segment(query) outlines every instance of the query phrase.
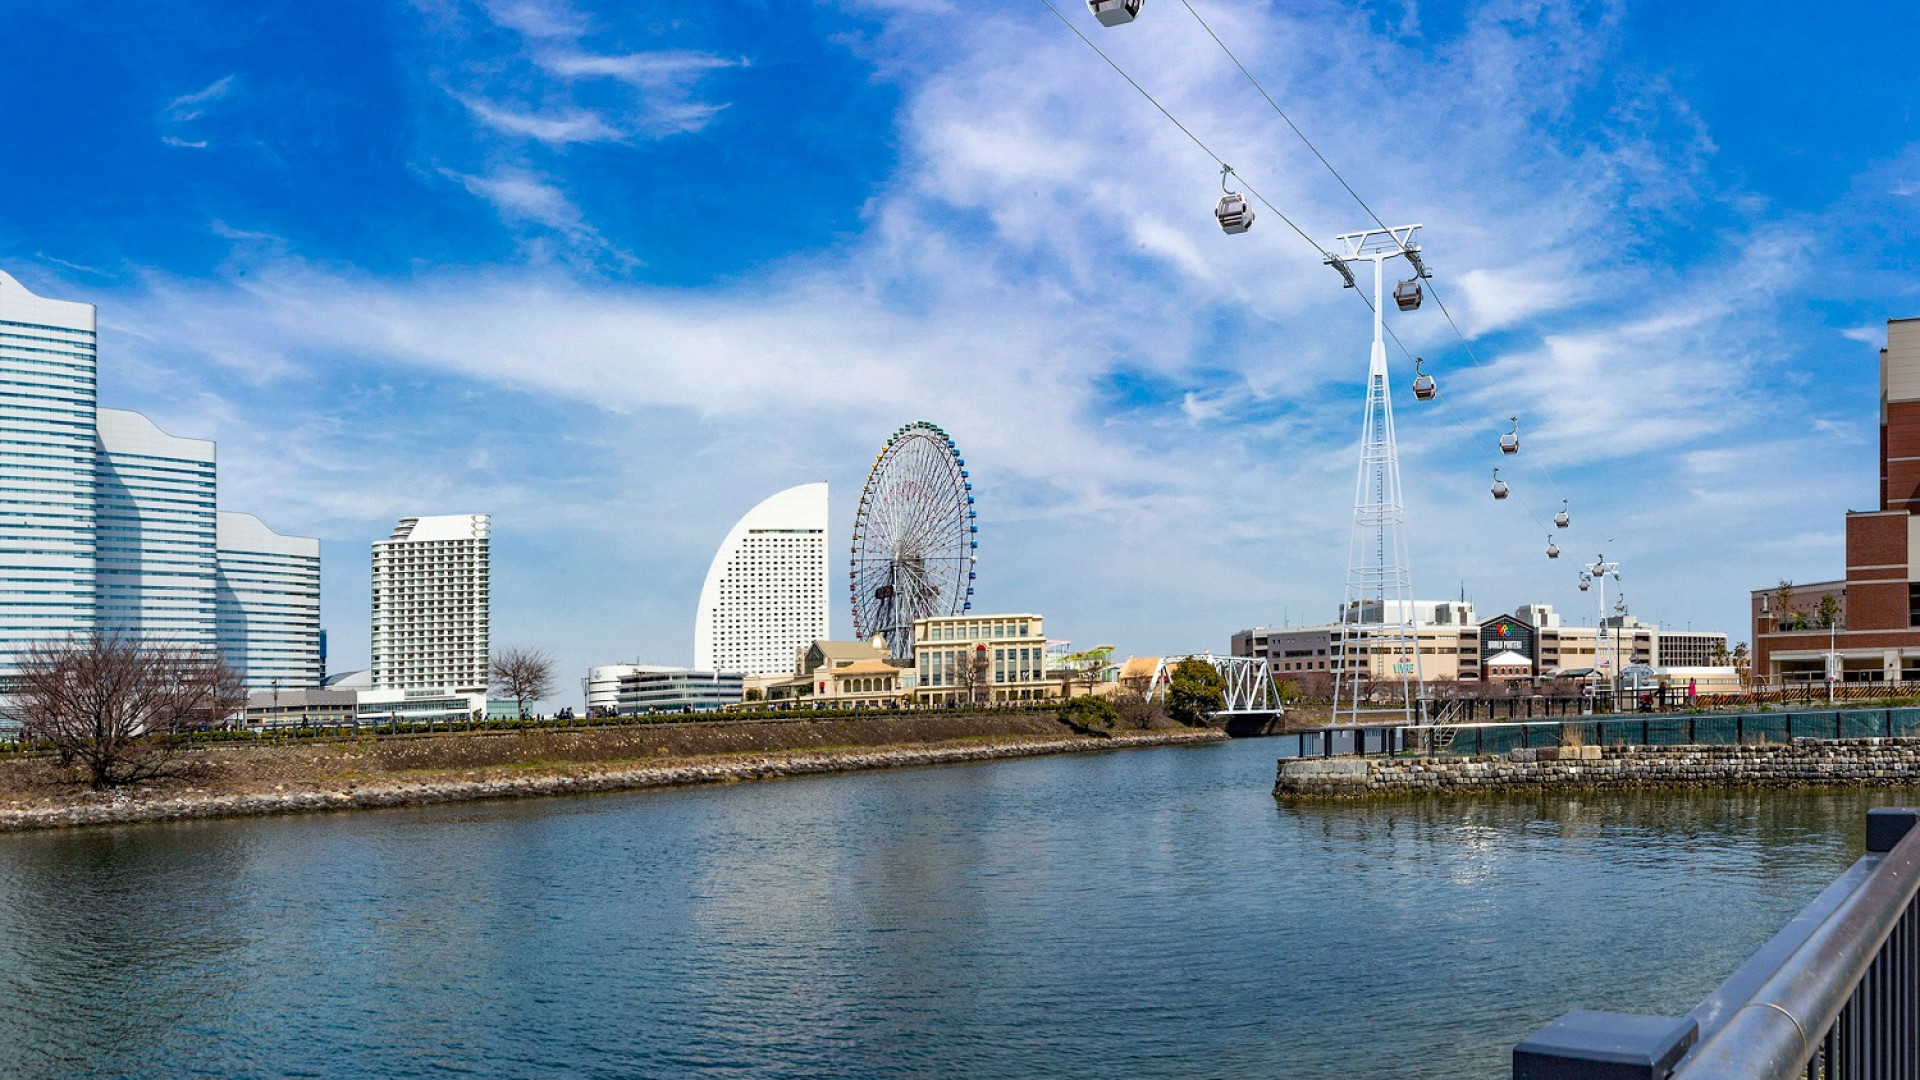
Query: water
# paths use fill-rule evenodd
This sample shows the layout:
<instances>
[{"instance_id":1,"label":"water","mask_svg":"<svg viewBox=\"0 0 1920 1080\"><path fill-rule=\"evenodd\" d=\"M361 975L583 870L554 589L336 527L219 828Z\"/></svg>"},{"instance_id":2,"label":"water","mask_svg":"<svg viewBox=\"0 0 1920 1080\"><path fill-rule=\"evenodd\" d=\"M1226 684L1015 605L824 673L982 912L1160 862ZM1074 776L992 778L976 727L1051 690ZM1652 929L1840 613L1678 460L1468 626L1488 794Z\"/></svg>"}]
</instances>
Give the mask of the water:
<instances>
[{"instance_id":1,"label":"water","mask_svg":"<svg viewBox=\"0 0 1920 1080\"><path fill-rule=\"evenodd\" d=\"M1857 856L1863 809L1917 793L1595 795L1281 808L1270 797L1275 740L1219 746L1132 751L713 788L393 811L0 836L0 1075L8 1077L843 1077L1196 1078L1505 1076L1511 1044L1570 1007L1683 1012Z\"/></svg>"}]
</instances>

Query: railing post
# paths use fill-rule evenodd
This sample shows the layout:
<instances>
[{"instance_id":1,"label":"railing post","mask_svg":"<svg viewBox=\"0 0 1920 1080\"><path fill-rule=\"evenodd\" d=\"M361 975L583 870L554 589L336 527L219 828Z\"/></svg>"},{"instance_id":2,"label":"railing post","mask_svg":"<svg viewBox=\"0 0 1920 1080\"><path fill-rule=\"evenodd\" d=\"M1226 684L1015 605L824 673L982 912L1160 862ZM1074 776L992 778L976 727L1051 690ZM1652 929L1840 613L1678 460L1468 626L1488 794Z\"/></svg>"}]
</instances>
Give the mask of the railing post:
<instances>
[{"instance_id":1,"label":"railing post","mask_svg":"<svg viewBox=\"0 0 1920 1080\"><path fill-rule=\"evenodd\" d=\"M1735 745L1744 745L1744 714L1738 714L1736 717L1736 741Z\"/></svg>"},{"instance_id":2,"label":"railing post","mask_svg":"<svg viewBox=\"0 0 1920 1080\"><path fill-rule=\"evenodd\" d=\"M1568 1013L1545 1026L1513 1049L1512 1080L1664 1080L1698 1038L1698 1024L1691 1018L1656 1017L1580 1010Z\"/></svg>"}]
</instances>

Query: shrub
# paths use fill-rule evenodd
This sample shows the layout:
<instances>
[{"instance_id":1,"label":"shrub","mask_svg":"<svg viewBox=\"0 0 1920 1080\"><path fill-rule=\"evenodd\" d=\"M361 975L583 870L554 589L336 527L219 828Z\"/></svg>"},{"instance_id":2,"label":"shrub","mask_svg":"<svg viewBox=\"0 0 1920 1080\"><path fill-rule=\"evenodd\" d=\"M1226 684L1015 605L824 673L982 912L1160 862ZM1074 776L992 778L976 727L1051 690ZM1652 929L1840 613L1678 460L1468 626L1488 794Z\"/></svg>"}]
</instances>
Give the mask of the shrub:
<instances>
[{"instance_id":1,"label":"shrub","mask_svg":"<svg viewBox=\"0 0 1920 1080\"><path fill-rule=\"evenodd\" d=\"M1114 705L1105 698L1089 695L1065 700L1058 708L1058 715L1061 721L1074 729L1084 731L1112 729L1118 721L1118 714Z\"/></svg>"}]
</instances>

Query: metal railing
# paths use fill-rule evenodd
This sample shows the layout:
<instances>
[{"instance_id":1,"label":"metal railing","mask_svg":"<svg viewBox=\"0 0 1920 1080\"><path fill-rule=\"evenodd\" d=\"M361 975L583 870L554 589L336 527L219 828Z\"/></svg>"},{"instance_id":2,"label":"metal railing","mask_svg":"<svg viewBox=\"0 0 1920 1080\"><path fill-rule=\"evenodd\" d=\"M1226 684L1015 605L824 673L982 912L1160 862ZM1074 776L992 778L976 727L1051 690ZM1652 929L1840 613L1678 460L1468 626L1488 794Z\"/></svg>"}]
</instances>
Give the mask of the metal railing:
<instances>
[{"instance_id":1,"label":"metal railing","mask_svg":"<svg viewBox=\"0 0 1920 1080\"><path fill-rule=\"evenodd\" d=\"M1582 746L1742 745L1791 742L1795 740L1920 737L1920 706L1748 713L1704 713L1646 717L1630 716L1508 723L1453 723L1405 727L1369 726L1322 727L1279 735L1280 757L1324 757L1417 754L1489 755L1518 750Z\"/></svg>"},{"instance_id":2,"label":"metal railing","mask_svg":"<svg viewBox=\"0 0 1920 1080\"><path fill-rule=\"evenodd\" d=\"M1920 876L1920 809L1878 809L1867 812L1866 853L1685 1017L1669 1018L1582 1011L1562 1016L1513 1049L1513 1080L1578 1080L1633 1077L1648 1080L1877 1080L1920 1077Z\"/></svg>"}]
</instances>

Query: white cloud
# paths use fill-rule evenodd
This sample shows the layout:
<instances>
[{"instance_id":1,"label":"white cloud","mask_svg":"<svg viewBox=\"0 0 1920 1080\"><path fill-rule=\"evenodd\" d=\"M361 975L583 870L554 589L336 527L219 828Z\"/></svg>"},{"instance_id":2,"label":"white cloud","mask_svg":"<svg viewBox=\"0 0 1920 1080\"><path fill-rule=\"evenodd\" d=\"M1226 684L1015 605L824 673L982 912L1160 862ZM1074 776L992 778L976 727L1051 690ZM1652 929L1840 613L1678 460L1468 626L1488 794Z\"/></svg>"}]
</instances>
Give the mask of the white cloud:
<instances>
[{"instance_id":1,"label":"white cloud","mask_svg":"<svg viewBox=\"0 0 1920 1080\"><path fill-rule=\"evenodd\" d=\"M533 139L546 143L561 144L616 140L622 137L622 132L612 126L599 114L583 109L568 109L556 115L514 111L476 98L460 97L461 103L486 125L506 134Z\"/></svg>"},{"instance_id":2,"label":"white cloud","mask_svg":"<svg viewBox=\"0 0 1920 1080\"><path fill-rule=\"evenodd\" d=\"M230 74L218 79L200 90L182 95L171 100L163 110L163 116L168 122L183 123L197 118L205 113L207 106L226 97L234 85L236 75Z\"/></svg>"},{"instance_id":3,"label":"white cloud","mask_svg":"<svg viewBox=\"0 0 1920 1080\"><path fill-rule=\"evenodd\" d=\"M902 88L898 173L882 180L861 238L726 285L679 289L618 286L544 269L446 271L386 282L276 257L229 286L160 282L134 320L149 352L177 339L234 359L251 347L287 391L260 390L289 421L252 491L298 493L331 528L366 530L420 502L482 504L570 551L606 580L635 581L633 605L663 614L581 642L580 665L648 650L671 659L705 559L730 520L772 485L830 476L842 511L878 440L902 420L927 417L953 430L973 464L987 538L983 603L1043 609L1063 632L1118 641L1124 653L1222 646L1235 627L1338 602L1369 316L1310 249L1268 213L1248 235L1222 236L1209 213L1219 190L1216 166L1058 25L994 9L934 23L898 4L878 9L881 31L859 47ZM1579 611L1568 568L1536 557L1536 514L1574 502L1569 551L1616 542L1647 612L1739 630L1743 589L1782 576L1812 577L1780 552L1721 543L1781 520L1823 522L1863 486L1832 436L1789 444L1806 482L1754 484L1795 411L1754 378L1780 294L1805 277L1810 226L1754 230L1715 253L1668 262L1639 248L1635 217L1699 198L1711 142L1652 93L1629 92L1608 140L1566 136L1571 102L1635 78L1610 57L1618 12L1591 23L1545 5L1482 8L1465 37L1426 54L1372 37L1359 14L1233 7L1213 23L1389 221L1425 221L1427 252L1486 365L1474 369L1433 305L1392 324L1443 380L1442 403L1398 413L1418 582L1469 581L1489 609L1534 598ZM1117 32L1096 39L1204 139L1322 243L1367 219L1175 6L1152 35ZM554 88L593 78L670 89L730 63L697 53L592 55L574 43L586 24L566 8L516 8L494 16L541 40L528 54L551 81L526 92L538 111L473 99L493 129L557 144L642 130L643 120L584 110ZM503 166L446 173L503 214L591 247L606 243L554 174ZM331 410L413 394L458 422L480 408L569 418L528 444L475 446L471 420L421 434L365 430ZM562 587L543 599L527 586L523 621L581 635ZM1526 453L1502 462L1491 442L1510 414L1521 414ZM676 107L698 123L701 101L638 93L634 117ZM1497 505L1485 493L1490 454L1521 498ZM1059 565L1097 565L1100 581L1062 580ZM1669 148L1647 134L1666 123L1690 135ZM482 406L449 395L452 388L483 391ZM1423 92L1400 93L1417 67Z\"/></svg>"}]
</instances>

